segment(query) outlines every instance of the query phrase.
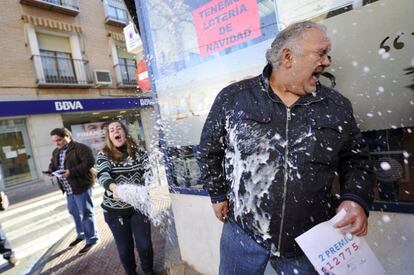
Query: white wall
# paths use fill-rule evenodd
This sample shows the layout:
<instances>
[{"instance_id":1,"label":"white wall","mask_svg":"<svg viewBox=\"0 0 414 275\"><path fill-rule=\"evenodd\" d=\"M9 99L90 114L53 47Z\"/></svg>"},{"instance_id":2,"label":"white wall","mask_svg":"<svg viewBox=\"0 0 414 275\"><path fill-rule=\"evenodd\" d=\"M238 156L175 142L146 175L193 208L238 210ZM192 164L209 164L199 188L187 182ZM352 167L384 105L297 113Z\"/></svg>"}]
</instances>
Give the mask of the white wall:
<instances>
[{"instance_id":1,"label":"white wall","mask_svg":"<svg viewBox=\"0 0 414 275\"><path fill-rule=\"evenodd\" d=\"M357 10L353 10L340 15L329 18L322 23L327 26L329 35L332 41L332 65L328 70L336 76L337 88L344 95L351 100L358 123L362 131L414 126L414 107L413 109L414 93L408 87L413 79L406 75L404 69L412 66L414 46L412 33L414 29L413 10L413 0L381 0L365 6ZM386 37L390 37L384 44L390 47L389 56L379 54L379 48L381 43ZM393 42L401 31L405 34L397 41L405 43L403 48L397 50L393 46Z\"/></svg>"},{"instance_id":2,"label":"white wall","mask_svg":"<svg viewBox=\"0 0 414 275\"><path fill-rule=\"evenodd\" d=\"M193 266L199 272L203 274L210 275L218 274L219 256L219 242L222 229L222 223L215 218L209 197L203 196L172 194L172 206L177 234L182 260Z\"/></svg>"},{"instance_id":3,"label":"white wall","mask_svg":"<svg viewBox=\"0 0 414 275\"><path fill-rule=\"evenodd\" d=\"M414 274L414 262L413 258L414 240L414 215L410 214L371 212L369 219L369 232L366 240L386 270L386 274L394 274L405 275Z\"/></svg>"}]
</instances>

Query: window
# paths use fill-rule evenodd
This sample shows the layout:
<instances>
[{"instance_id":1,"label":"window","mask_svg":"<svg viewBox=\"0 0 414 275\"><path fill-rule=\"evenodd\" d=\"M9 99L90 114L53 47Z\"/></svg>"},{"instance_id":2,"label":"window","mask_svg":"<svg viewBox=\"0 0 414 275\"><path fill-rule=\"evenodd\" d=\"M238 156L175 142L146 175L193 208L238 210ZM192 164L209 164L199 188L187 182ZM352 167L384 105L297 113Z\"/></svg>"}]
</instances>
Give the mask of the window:
<instances>
[{"instance_id":1,"label":"window","mask_svg":"<svg viewBox=\"0 0 414 275\"><path fill-rule=\"evenodd\" d=\"M113 53L114 57L114 61L117 77L118 82L118 86L125 86L136 87L136 65L137 67L136 61L134 55L128 53L125 44L118 42L114 42Z\"/></svg>"},{"instance_id":2,"label":"window","mask_svg":"<svg viewBox=\"0 0 414 275\"><path fill-rule=\"evenodd\" d=\"M15 185L35 179L37 175L32 154L30 142L25 119L5 119L0 121L0 178L1 176L0 185L1 185L3 180L6 187L10 187ZM4 185L0 187L4 188Z\"/></svg>"},{"instance_id":3,"label":"window","mask_svg":"<svg viewBox=\"0 0 414 275\"><path fill-rule=\"evenodd\" d=\"M239 77L246 77L247 72L262 62L266 48L277 32L274 1L270 0L232 1L221 1L228 3L232 2L236 6L244 5L239 9L231 9L227 14L223 15L227 8L208 16L204 13L211 13L209 7L218 1L202 1L180 0L178 1L143 1L141 18L144 22L148 52L151 57L151 67L156 85L161 115L169 129L174 129L173 134L166 130L164 134L168 149L169 167L173 184L180 187L202 189L199 180L200 172L195 157L195 151L200 138L203 120L218 91L226 85L225 83ZM230 26L222 33L213 33L217 26L213 26L215 18L223 17L227 24L232 24L233 30ZM210 20L204 20L207 16Z\"/></svg>"},{"instance_id":4,"label":"window","mask_svg":"<svg viewBox=\"0 0 414 275\"><path fill-rule=\"evenodd\" d=\"M198 178L200 177L200 170L196 161L195 155L197 150L197 146L184 146L180 147L168 147L168 153L169 157L172 161L171 162L171 167L173 171L173 182L175 186L182 187L192 187L201 188L201 186L198 182Z\"/></svg>"},{"instance_id":5,"label":"window","mask_svg":"<svg viewBox=\"0 0 414 275\"><path fill-rule=\"evenodd\" d=\"M38 87L76 86L81 87L88 87L92 86L92 77L89 70L88 61L83 59L79 41L79 37L78 33L57 32L41 29L36 30L34 27L28 24L27 28L28 38L32 53L32 60L34 69L36 76L36 83Z\"/></svg>"},{"instance_id":6,"label":"window","mask_svg":"<svg viewBox=\"0 0 414 275\"><path fill-rule=\"evenodd\" d=\"M412 128L400 128L396 129L391 129L371 131L362 133L368 144L371 156L374 162L377 179L377 185L375 188L375 199L379 201L392 202L398 201L403 202L414 202L414 167L412 157L414 153L414 140L412 137Z\"/></svg>"},{"instance_id":7,"label":"window","mask_svg":"<svg viewBox=\"0 0 414 275\"><path fill-rule=\"evenodd\" d=\"M112 18L120 21L127 22L128 20L128 15L126 11L126 10L110 5L108 5L108 16Z\"/></svg>"},{"instance_id":8,"label":"window","mask_svg":"<svg viewBox=\"0 0 414 275\"><path fill-rule=\"evenodd\" d=\"M122 79L122 83L125 85L136 85L136 79L135 75L136 67L136 62L134 59L120 58L119 59L119 64L121 72Z\"/></svg>"},{"instance_id":9,"label":"window","mask_svg":"<svg viewBox=\"0 0 414 275\"><path fill-rule=\"evenodd\" d=\"M74 71L73 60L70 53L58 52L56 51L40 50L40 54L41 60L43 66L43 70L46 82L53 83L76 83L77 81L76 76Z\"/></svg>"}]
</instances>

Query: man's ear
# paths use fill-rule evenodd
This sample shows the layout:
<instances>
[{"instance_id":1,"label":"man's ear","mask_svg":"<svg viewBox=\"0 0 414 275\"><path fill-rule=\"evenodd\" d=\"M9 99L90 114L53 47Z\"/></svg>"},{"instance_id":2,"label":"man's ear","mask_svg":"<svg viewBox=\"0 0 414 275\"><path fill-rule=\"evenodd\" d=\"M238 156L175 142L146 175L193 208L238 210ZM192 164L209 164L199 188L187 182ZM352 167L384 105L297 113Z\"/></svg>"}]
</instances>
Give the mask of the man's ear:
<instances>
[{"instance_id":1,"label":"man's ear","mask_svg":"<svg viewBox=\"0 0 414 275\"><path fill-rule=\"evenodd\" d=\"M292 50L288 48L284 48L282 51L280 62L280 64L286 68L290 68L292 66L293 62L293 54Z\"/></svg>"}]
</instances>

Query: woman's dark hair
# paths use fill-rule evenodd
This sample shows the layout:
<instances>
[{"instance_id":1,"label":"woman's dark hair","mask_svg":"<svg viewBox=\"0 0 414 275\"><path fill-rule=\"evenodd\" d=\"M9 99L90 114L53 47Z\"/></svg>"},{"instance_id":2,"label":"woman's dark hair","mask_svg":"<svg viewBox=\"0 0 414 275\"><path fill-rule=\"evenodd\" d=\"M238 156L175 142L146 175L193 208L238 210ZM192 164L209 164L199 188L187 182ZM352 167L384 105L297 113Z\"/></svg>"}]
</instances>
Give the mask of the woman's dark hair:
<instances>
[{"instance_id":1,"label":"woman's dark hair","mask_svg":"<svg viewBox=\"0 0 414 275\"><path fill-rule=\"evenodd\" d=\"M119 123L125 133L126 141L127 154L133 158L135 159L136 155L136 151L137 152L139 147L129 134L127 127L121 122L119 121L113 121L106 123L103 128L104 129L105 137L105 144L103 148L103 151L106 156L115 161L120 161L123 157L124 154L115 146L113 144L109 137L109 125L113 123Z\"/></svg>"}]
</instances>

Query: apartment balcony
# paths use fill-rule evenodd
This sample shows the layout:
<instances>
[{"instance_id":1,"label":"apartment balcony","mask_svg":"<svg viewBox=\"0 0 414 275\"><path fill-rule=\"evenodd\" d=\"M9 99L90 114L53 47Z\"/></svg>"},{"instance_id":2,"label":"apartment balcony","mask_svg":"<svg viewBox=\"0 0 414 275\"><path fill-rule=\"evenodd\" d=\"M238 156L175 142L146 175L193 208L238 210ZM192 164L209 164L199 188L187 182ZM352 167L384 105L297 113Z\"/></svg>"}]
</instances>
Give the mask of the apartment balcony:
<instances>
[{"instance_id":1,"label":"apartment balcony","mask_svg":"<svg viewBox=\"0 0 414 275\"><path fill-rule=\"evenodd\" d=\"M32 55L32 61L36 76L36 83L38 87L53 87L76 88L87 88L93 86L93 81L90 72L87 60L84 60L43 55Z\"/></svg>"},{"instance_id":2,"label":"apartment balcony","mask_svg":"<svg viewBox=\"0 0 414 275\"><path fill-rule=\"evenodd\" d=\"M126 9L124 9L110 5L111 4L105 4L105 23L111 25L120 27L124 27L128 24L129 20L128 13Z\"/></svg>"},{"instance_id":3,"label":"apartment balcony","mask_svg":"<svg viewBox=\"0 0 414 275\"><path fill-rule=\"evenodd\" d=\"M20 3L52 11L68 15L75 16L79 13L80 8L79 7L79 0L20 0Z\"/></svg>"},{"instance_id":4,"label":"apartment balcony","mask_svg":"<svg viewBox=\"0 0 414 275\"><path fill-rule=\"evenodd\" d=\"M136 71L136 65L132 64L118 64L114 66L115 68L117 79L117 86L121 88L136 88L137 86L135 71ZM136 61L127 59L129 61Z\"/></svg>"}]
</instances>

